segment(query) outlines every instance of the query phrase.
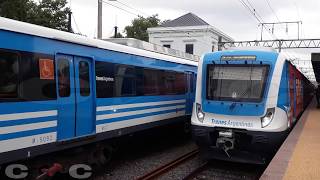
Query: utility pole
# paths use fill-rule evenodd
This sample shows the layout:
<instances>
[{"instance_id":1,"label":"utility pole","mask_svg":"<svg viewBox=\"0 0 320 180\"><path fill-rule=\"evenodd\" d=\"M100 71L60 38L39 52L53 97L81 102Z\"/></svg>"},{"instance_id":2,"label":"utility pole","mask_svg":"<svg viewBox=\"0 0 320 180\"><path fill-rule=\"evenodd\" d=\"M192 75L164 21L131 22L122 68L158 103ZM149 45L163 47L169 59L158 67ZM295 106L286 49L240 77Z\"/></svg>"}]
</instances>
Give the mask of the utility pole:
<instances>
[{"instance_id":1,"label":"utility pole","mask_svg":"<svg viewBox=\"0 0 320 180\"><path fill-rule=\"evenodd\" d=\"M114 28L114 38L117 38L118 31L118 27L116 25Z\"/></svg>"},{"instance_id":2,"label":"utility pole","mask_svg":"<svg viewBox=\"0 0 320 180\"><path fill-rule=\"evenodd\" d=\"M261 42L263 39L263 30L264 26L263 28L264 24L262 22L261 27Z\"/></svg>"},{"instance_id":3,"label":"utility pole","mask_svg":"<svg viewBox=\"0 0 320 180\"><path fill-rule=\"evenodd\" d=\"M68 13L68 32L72 32L70 33L74 32L72 30L72 13L70 10Z\"/></svg>"},{"instance_id":4,"label":"utility pole","mask_svg":"<svg viewBox=\"0 0 320 180\"><path fill-rule=\"evenodd\" d=\"M98 18L97 33L97 37L98 39L102 39L102 0L98 0Z\"/></svg>"}]
</instances>

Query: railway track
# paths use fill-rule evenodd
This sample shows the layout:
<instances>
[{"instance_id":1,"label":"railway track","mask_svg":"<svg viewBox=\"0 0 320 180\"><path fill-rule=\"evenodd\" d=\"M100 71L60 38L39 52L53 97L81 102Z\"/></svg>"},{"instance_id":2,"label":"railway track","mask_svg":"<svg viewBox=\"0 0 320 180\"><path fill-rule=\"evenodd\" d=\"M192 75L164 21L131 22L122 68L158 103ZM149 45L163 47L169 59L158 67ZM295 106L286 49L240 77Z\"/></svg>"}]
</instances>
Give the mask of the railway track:
<instances>
[{"instance_id":1,"label":"railway track","mask_svg":"<svg viewBox=\"0 0 320 180\"><path fill-rule=\"evenodd\" d=\"M183 180L190 180L192 179L202 172L208 167L209 163L210 162L206 162L204 163L200 166L194 170L189 174L185 177L184 176Z\"/></svg>"},{"instance_id":2,"label":"railway track","mask_svg":"<svg viewBox=\"0 0 320 180\"><path fill-rule=\"evenodd\" d=\"M222 161L214 160L212 161L208 161L204 162L197 167L192 171L185 176L180 179L187 180L192 180L203 179L201 180L210 179L229 179L254 180L259 178L265 167L266 166L260 166L249 164L245 164ZM185 154L174 160L168 163L153 170L142 176L137 178L136 180L146 180L155 179L179 167L186 162L199 154L199 150L197 149Z\"/></svg>"},{"instance_id":3,"label":"railway track","mask_svg":"<svg viewBox=\"0 0 320 180\"><path fill-rule=\"evenodd\" d=\"M265 166L251 164L231 163L233 162L219 161L214 160L209 162L209 161L204 163L189 174L185 177L184 176L183 180L199 180L197 179L205 180L209 179L208 180L212 179L219 180L231 179L238 180L255 180L259 179L262 173L265 168Z\"/></svg>"},{"instance_id":4,"label":"railway track","mask_svg":"<svg viewBox=\"0 0 320 180\"><path fill-rule=\"evenodd\" d=\"M195 150L194 150L181 156L178 158L164 165L157 168L142 176L136 179L137 180L149 180L154 179L175 168L180 165L184 162L194 157L199 154L199 150L197 149Z\"/></svg>"}]
</instances>

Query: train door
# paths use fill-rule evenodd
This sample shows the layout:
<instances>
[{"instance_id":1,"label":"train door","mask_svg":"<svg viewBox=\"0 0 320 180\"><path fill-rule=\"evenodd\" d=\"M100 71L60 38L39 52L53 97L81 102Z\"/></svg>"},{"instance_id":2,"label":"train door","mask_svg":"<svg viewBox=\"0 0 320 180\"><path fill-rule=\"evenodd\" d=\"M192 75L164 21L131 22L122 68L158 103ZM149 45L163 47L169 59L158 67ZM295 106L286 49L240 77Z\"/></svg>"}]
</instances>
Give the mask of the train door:
<instances>
[{"instance_id":1,"label":"train door","mask_svg":"<svg viewBox=\"0 0 320 180\"><path fill-rule=\"evenodd\" d=\"M88 135L94 133L95 128L94 103L93 88L92 59L81 57L66 55L58 54L56 57L56 65L58 100L58 140L70 139L75 137Z\"/></svg>"},{"instance_id":2,"label":"train door","mask_svg":"<svg viewBox=\"0 0 320 180\"><path fill-rule=\"evenodd\" d=\"M187 79L187 83L186 83L188 87L187 89L187 93L186 98L187 98L186 107L187 105L186 110L186 114L189 115L192 113L192 109L193 103L195 100L195 73L191 72L186 72L187 76L186 81Z\"/></svg>"}]
</instances>

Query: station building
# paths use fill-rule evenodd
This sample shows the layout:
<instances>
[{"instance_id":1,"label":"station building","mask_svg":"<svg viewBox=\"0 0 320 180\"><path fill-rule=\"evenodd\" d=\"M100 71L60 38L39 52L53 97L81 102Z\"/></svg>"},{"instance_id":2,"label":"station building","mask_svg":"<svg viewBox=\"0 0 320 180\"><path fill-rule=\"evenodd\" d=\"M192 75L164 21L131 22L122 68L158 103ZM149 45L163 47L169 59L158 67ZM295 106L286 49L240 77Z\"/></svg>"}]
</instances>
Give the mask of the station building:
<instances>
[{"instance_id":1,"label":"station building","mask_svg":"<svg viewBox=\"0 0 320 180\"><path fill-rule=\"evenodd\" d=\"M216 51L218 50L218 41L234 41L234 39L229 36L218 29L212 26L208 23L199 17L192 13L189 13L170 21L163 23L161 26L157 27L148 28L149 42L155 44L160 45L165 47L200 56L205 53Z\"/></svg>"}]
</instances>

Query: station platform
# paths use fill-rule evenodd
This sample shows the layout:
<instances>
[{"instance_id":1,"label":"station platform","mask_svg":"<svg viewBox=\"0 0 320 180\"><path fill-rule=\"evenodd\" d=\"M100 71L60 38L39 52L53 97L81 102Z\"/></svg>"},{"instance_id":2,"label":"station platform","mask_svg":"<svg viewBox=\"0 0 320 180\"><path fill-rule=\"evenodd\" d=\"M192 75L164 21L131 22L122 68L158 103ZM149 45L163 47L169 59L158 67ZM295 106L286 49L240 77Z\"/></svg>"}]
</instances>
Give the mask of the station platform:
<instances>
[{"instance_id":1,"label":"station platform","mask_svg":"<svg viewBox=\"0 0 320 180\"><path fill-rule=\"evenodd\" d=\"M294 128L280 148L275 156L272 160L269 165L260 178L262 180L268 180L281 179L292 180L315 179L320 180L320 109L316 109L316 103L315 99L309 104L308 108L304 112Z\"/></svg>"}]
</instances>

